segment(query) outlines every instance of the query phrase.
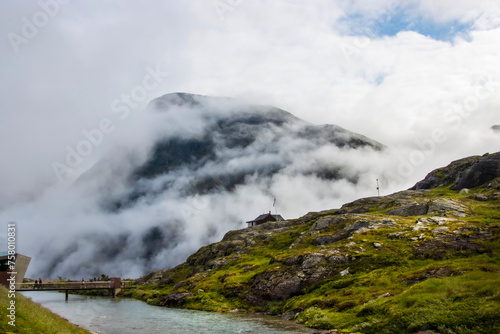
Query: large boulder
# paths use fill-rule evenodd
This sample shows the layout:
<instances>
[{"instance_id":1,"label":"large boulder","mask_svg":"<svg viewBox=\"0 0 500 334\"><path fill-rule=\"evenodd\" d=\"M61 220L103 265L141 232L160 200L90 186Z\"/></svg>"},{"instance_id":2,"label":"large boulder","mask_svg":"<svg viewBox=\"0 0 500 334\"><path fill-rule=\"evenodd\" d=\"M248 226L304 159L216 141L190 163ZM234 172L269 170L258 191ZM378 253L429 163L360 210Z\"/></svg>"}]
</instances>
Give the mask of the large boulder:
<instances>
[{"instance_id":1,"label":"large boulder","mask_svg":"<svg viewBox=\"0 0 500 334\"><path fill-rule=\"evenodd\" d=\"M415 202L388 211L387 214L405 217L414 216L426 215L429 209L429 204L427 203L421 203Z\"/></svg>"},{"instance_id":2,"label":"large boulder","mask_svg":"<svg viewBox=\"0 0 500 334\"><path fill-rule=\"evenodd\" d=\"M458 201L451 199L439 198L441 199L436 199L431 201L429 205L429 209L427 213L441 216L445 216L464 217L468 214L469 210L466 206L462 204Z\"/></svg>"},{"instance_id":3,"label":"large boulder","mask_svg":"<svg viewBox=\"0 0 500 334\"><path fill-rule=\"evenodd\" d=\"M160 300L159 305L162 306L173 307L181 305L185 298L187 298L193 296L193 293L187 292L181 292L177 293L173 293L168 295L164 297Z\"/></svg>"},{"instance_id":4,"label":"large boulder","mask_svg":"<svg viewBox=\"0 0 500 334\"><path fill-rule=\"evenodd\" d=\"M416 183L410 190L430 189L441 186L447 186L452 185L451 190L460 190L464 188L474 188L482 185L500 176L500 152L492 154L486 154L482 156L473 156L452 162L448 166L436 169L430 173L422 180Z\"/></svg>"},{"instance_id":5,"label":"large boulder","mask_svg":"<svg viewBox=\"0 0 500 334\"><path fill-rule=\"evenodd\" d=\"M486 155L484 156L471 166L463 171L458 177L454 184L451 188L453 190L459 190L465 188L473 188L484 184L500 176L500 151L499 153Z\"/></svg>"},{"instance_id":6,"label":"large boulder","mask_svg":"<svg viewBox=\"0 0 500 334\"><path fill-rule=\"evenodd\" d=\"M247 250L245 246L245 242L241 240L231 240L212 244L201 248L194 254L188 257L186 261L189 265L197 266L198 265L206 265L210 261L214 259L227 256L233 254L237 254Z\"/></svg>"},{"instance_id":7,"label":"large boulder","mask_svg":"<svg viewBox=\"0 0 500 334\"><path fill-rule=\"evenodd\" d=\"M264 305L271 301L282 301L300 293L303 287L301 277L291 270L290 272L266 272L257 276L254 281L250 289L252 293L246 298L251 304L258 305Z\"/></svg>"}]
</instances>

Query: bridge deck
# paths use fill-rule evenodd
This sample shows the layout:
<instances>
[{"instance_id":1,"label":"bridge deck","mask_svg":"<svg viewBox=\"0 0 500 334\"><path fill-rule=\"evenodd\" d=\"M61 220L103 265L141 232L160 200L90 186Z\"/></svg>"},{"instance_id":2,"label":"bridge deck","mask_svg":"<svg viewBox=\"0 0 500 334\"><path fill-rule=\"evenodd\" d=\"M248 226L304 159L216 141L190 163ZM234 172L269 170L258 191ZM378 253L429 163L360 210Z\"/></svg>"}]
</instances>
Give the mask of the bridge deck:
<instances>
[{"instance_id":1,"label":"bridge deck","mask_svg":"<svg viewBox=\"0 0 500 334\"><path fill-rule=\"evenodd\" d=\"M80 282L69 282L61 283L43 283L41 287L33 285L35 283L24 283L16 284L16 291L47 291L70 290L109 290L115 288L114 284L110 282L84 282L83 284ZM120 289L133 288L133 285L128 282L121 282Z\"/></svg>"},{"instance_id":2,"label":"bridge deck","mask_svg":"<svg viewBox=\"0 0 500 334\"><path fill-rule=\"evenodd\" d=\"M70 281L66 282L54 281L49 281L42 284L41 285L32 283L21 283L15 284L15 291L58 291L65 290L65 299L68 300L69 291L82 290L109 290L113 297L123 289L129 289L135 287L132 281L121 282L121 278L111 278L111 281L84 282L80 281Z\"/></svg>"},{"instance_id":3,"label":"bridge deck","mask_svg":"<svg viewBox=\"0 0 500 334\"><path fill-rule=\"evenodd\" d=\"M72 288L62 287L58 288L50 287L45 288L45 287L41 289L35 288L20 288L15 290L18 291L51 291L70 290L108 290L113 288L101 288L103 287L95 288Z\"/></svg>"}]
</instances>

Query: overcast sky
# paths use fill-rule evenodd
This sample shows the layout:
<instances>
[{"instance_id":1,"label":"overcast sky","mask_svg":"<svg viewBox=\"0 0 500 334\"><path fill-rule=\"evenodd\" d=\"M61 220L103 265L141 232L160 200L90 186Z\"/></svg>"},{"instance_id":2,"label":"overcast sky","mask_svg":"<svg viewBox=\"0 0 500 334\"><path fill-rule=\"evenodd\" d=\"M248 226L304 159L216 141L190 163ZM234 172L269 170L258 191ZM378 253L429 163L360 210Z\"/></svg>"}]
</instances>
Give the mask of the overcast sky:
<instances>
[{"instance_id":1,"label":"overcast sky","mask_svg":"<svg viewBox=\"0 0 500 334\"><path fill-rule=\"evenodd\" d=\"M363 134L390 146L411 146L415 140L424 141L432 137L432 131L453 123L447 134L448 140L438 145L431 157L440 159L435 165L469 154L479 154L499 149L489 127L500 122L498 115L500 100L500 4L497 0L411 1L364 0L354 1L254 1L248 0L192 1L0 1L0 88L1 97L0 133L2 200L33 189L34 183L46 185L57 181L50 163L65 160L67 145L74 147L83 139L82 130L95 128L101 119L112 114L111 103L141 84L149 69L164 73L159 83L131 112L140 112L147 101L169 92L180 91L209 95L237 97L286 109L301 118L316 124L332 123ZM452 110L468 100L472 110L454 119ZM488 81L495 83L490 91L481 90L479 103L470 99Z\"/></svg>"},{"instance_id":2,"label":"overcast sky","mask_svg":"<svg viewBox=\"0 0 500 334\"><path fill-rule=\"evenodd\" d=\"M150 100L167 93L180 91L206 95L237 97L254 103L275 105L313 124L336 124L374 139L394 150L400 159L399 171L411 186L432 169L464 156L498 151L500 136L489 129L500 121L500 2L496 0L416 0L400 1L378 0L298 0L74 1L61 0L15 1L1 0L0 5L0 139L0 212L14 204L33 200L59 182L53 162L65 163L69 148L75 149L85 137L83 132L102 127L110 131L75 173L83 172L115 145L133 143L148 139L134 137L145 123L139 115Z\"/></svg>"}]
</instances>

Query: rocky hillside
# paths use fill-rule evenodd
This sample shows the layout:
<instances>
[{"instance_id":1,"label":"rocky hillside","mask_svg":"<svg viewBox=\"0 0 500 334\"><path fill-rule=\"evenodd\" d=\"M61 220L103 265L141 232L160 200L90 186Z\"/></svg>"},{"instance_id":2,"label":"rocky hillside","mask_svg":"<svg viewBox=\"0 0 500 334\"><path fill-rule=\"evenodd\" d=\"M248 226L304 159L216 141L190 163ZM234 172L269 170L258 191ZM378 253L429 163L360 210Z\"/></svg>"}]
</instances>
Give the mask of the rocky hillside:
<instances>
[{"instance_id":1,"label":"rocky hillside","mask_svg":"<svg viewBox=\"0 0 500 334\"><path fill-rule=\"evenodd\" d=\"M500 178L499 153L478 157L466 158L434 171L412 189L387 196L364 198L344 205L339 209L310 213L300 218L281 222L271 222L254 227L228 232L221 241L201 248L182 264L172 269L156 271L138 280L143 287L127 294L156 305L219 311L251 311L264 312L300 322L315 328L364 333L416 333L427 329L431 333L500 333Z\"/></svg>"}]
</instances>

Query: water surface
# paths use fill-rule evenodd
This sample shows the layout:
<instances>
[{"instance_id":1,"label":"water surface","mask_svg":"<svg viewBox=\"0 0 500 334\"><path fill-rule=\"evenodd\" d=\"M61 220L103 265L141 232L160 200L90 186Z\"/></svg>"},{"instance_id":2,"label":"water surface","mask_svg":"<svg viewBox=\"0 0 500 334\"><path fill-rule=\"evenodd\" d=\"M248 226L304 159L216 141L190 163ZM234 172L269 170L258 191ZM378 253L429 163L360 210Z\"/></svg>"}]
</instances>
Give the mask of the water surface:
<instances>
[{"instance_id":1,"label":"water surface","mask_svg":"<svg viewBox=\"0 0 500 334\"><path fill-rule=\"evenodd\" d=\"M73 323L100 334L117 334L140 333L154 334L158 333L169 334L189 334L208 333L212 334L235 333L289 334L296 333L311 333L310 329L276 317L244 314L228 314L156 307L134 299L69 295L69 301L65 301L63 293L43 291L21 293Z\"/></svg>"}]
</instances>

